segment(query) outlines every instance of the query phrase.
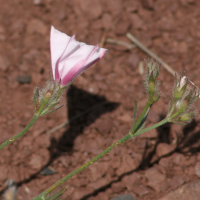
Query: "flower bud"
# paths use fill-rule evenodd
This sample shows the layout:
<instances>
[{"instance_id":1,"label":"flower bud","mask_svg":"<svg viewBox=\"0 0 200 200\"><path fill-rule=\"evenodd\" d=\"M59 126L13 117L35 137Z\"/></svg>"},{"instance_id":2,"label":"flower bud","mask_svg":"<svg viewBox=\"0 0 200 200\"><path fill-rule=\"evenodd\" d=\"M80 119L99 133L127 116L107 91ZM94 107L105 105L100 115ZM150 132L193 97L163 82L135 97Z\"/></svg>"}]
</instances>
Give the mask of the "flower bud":
<instances>
[{"instance_id":1,"label":"flower bud","mask_svg":"<svg viewBox=\"0 0 200 200\"><path fill-rule=\"evenodd\" d=\"M195 113L193 112L189 112L191 113L184 113L184 114L180 116L178 120L183 122L187 122L191 120L195 117Z\"/></svg>"},{"instance_id":2,"label":"flower bud","mask_svg":"<svg viewBox=\"0 0 200 200\"><path fill-rule=\"evenodd\" d=\"M153 75L153 74L152 72L149 78L148 85L149 89L149 93L153 95L156 89L156 86L155 81Z\"/></svg>"},{"instance_id":3,"label":"flower bud","mask_svg":"<svg viewBox=\"0 0 200 200\"><path fill-rule=\"evenodd\" d=\"M184 111L188 108L189 104L189 102L186 98L183 100L179 100L176 104L177 109L179 113L181 113L186 112Z\"/></svg>"},{"instance_id":4,"label":"flower bud","mask_svg":"<svg viewBox=\"0 0 200 200\"><path fill-rule=\"evenodd\" d=\"M177 81L177 77L176 76L176 81L174 89L174 98L175 102L179 100L184 94L186 90L186 88L188 84L188 80L185 76L181 78L180 77L180 81Z\"/></svg>"},{"instance_id":5,"label":"flower bud","mask_svg":"<svg viewBox=\"0 0 200 200\"><path fill-rule=\"evenodd\" d=\"M50 98L51 98L53 94L53 90L51 89L49 89L44 95L43 100L44 102L48 102Z\"/></svg>"},{"instance_id":6,"label":"flower bud","mask_svg":"<svg viewBox=\"0 0 200 200\"><path fill-rule=\"evenodd\" d=\"M158 79L160 71L160 67L158 63L153 61L154 60L147 60L146 67L147 65L146 78L145 83L146 93L147 91L149 101L153 104L154 103L158 100L160 96L159 87L159 79Z\"/></svg>"}]
</instances>

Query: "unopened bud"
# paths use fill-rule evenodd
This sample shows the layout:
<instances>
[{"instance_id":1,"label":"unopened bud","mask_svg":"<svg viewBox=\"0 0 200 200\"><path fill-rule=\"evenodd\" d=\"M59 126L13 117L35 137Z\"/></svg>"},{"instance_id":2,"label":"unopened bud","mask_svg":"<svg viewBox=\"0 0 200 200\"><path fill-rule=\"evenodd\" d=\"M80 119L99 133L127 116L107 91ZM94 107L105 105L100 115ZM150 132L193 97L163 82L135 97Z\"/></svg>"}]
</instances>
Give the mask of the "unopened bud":
<instances>
[{"instance_id":1,"label":"unopened bud","mask_svg":"<svg viewBox=\"0 0 200 200\"><path fill-rule=\"evenodd\" d=\"M180 101L178 101L176 105L177 107L178 112L181 113L186 112L184 111L188 108L189 104L189 101L185 98L184 100Z\"/></svg>"},{"instance_id":2,"label":"unopened bud","mask_svg":"<svg viewBox=\"0 0 200 200\"><path fill-rule=\"evenodd\" d=\"M181 78L179 82L178 83L176 79L176 84L174 90L174 97L175 101L176 101L181 98L184 94L186 90L187 84L188 86L188 80L185 76Z\"/></svg>"},{"instance_id":3,"label":"unopened bud","mask_svg":"<svg viewBox=\"0 0 200 200\"><path fill-rule=\"evenodd\" d=\"M179 117L179 121L186 122L191 120L195 117L195 113L193 112L189 113L185 113Z\"/></svg>"},{"instance_id":4,"label":"unopened bud","mask_svg":"<svg viewBox=\"0 0 200 200\"><path fill-rule=\"evenodd\" d=\"M153 73L151 73L148 84L149 88L149 92L152 96L153 95L156 89L156 86L155 81L156 81L153 76Z\"/></svg>"},{"instance_id":5,"label":"unopened bud","mask_svg":"<svg viewBox=\"0 0 200 200\"><path fill-rule=\"evenodd\" d=\"M44 100L47 101L51 98L53 94L53 90L51 89L49 89L44 95Z\"/></svg>"}]
</instances>

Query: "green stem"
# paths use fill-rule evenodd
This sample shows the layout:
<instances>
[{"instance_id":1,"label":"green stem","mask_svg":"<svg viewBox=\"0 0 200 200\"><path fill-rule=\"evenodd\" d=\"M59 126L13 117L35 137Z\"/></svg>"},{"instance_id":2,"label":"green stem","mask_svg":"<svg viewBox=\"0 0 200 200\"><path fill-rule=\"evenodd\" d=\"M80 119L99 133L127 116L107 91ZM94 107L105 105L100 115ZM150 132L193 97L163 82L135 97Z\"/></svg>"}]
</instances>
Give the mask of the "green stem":
<instances>
[{"instance_id":1,"label":"green stem","mask_svg":"<svg viewBox=\"0 0 200 200\"><path fill-rule=\"evenodd\" d=\"M24 129L24 130L11 138L7 140L3 143L0 145L0 150L4 148L6 146L14 141L25 134L28 130L35 122L39 117L38 115L34 115L30 122Z\"/></svg>"},{"instance_id":2,"label":"green stem","mask_svg":"<svg viewBox=\"0 0 200 200\"><path fill-rule=\"evenodd\" d=\"M132 138L145 132L158 127L168 122L168 120L166 117L165 119L156 124L153 125L145 129L137 131L135 134L132 134L131 130L130 133L125 136L116 142L114 143L103 151L98 155L80 167L66 176L64 177L56 183L50 187L48 189L38 196L32 199L33 200L44 200L45 197L51 192L63 183L86 168L101 158L106 154L110 152L113 148L123 143Z\"/></svg>"},{"instance_id":3,"label":"green stem","mask_svg":"<svg viewBox=\"0 0 200 200\"><path fill-rule=\"evenodd\" d=\"M147 101L147 102L143 111L137 121L132 128L131 131L132 132L134 133L136 131L141 127L139 126L142 121L143 120L145 115L146 115L149 110L150 106L152 105L150 101Z\"/></svg>"},{"instance_id":4,"label":"green stem","mask_svg":"<svg viewBox=\"0 0 200 200\"><path fill-rule=\"evenodd\" d=\"M164 124L169 122L169 120L170 119L166 118L161 121L151 126L144 129L140 130L135 133L132 133L130 130L129 134L133 137L137 136L143 133L158 127Z\"/></svg>"}]
</instances>

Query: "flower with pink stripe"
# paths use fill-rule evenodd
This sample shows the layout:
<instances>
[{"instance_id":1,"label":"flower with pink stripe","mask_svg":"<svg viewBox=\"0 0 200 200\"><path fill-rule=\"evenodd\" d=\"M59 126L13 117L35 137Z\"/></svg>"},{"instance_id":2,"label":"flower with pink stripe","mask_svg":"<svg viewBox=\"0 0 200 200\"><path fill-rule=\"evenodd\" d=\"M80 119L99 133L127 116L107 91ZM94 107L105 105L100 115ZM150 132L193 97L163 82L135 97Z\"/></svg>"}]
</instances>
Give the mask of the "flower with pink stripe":
<instances>
[{"instance_id":1,"label":"flower with pink stripe","mask_svg":"<svg viewBox=\"0 0 200 200\"><path fill-rule=\"evenodd\" d=\"M107 49L101 48L99 48L99 45L94 46L85 44L85 43L80 42L76 41L75 36L70 37L67 35L57 30L52 26L51 29L50 41L51 55L51 60L53 77L56 82L62 84L60 85L65 86L69 84L79 75L85 70L92 65L102 58L105 53L106 53Z\"/></svg>"}]
</instances>

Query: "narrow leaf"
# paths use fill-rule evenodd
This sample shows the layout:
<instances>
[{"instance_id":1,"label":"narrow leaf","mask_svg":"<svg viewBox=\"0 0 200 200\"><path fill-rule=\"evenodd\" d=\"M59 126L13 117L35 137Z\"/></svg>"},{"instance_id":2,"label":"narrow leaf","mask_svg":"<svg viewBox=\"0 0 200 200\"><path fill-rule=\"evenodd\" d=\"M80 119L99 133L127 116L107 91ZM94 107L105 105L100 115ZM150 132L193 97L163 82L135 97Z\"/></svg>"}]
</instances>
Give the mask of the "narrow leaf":
<instances>
[{"instance_id":1,"label":"narrow leaf","mask_svg":"<svg viewBox=\"0 0 200 200\"><path fill-rule=\"evenodd\" d=\"M46 197L45 196L45 200L58 200L58 198L62 196L62 195L67 189L67 187L60 190L60 191L56 193L51 195L52 196Z\"/></svg>"},{"instance_id":2,"label":"narrow leaf","mask_svg":"<svg viewBox=\"0 0 200 200\"><path fill-rule=\"evenodd\" d=\"M58 110L59 109L65 105L62 105L57 108L56 109L45 112L43 110L40 116L42 116L53 112Z\"/></svg>"},{"instance_id":3,"label":"narrow leaf","mask_svg":"<svg viewBox=\"0 0 200 200\"><path fill-rule=\"evenodd\" d=\"M135 122L137 110L137 101L135 101L135 105L133 118L132 127L135 125Z\"/></svg>"}]
</instances>

